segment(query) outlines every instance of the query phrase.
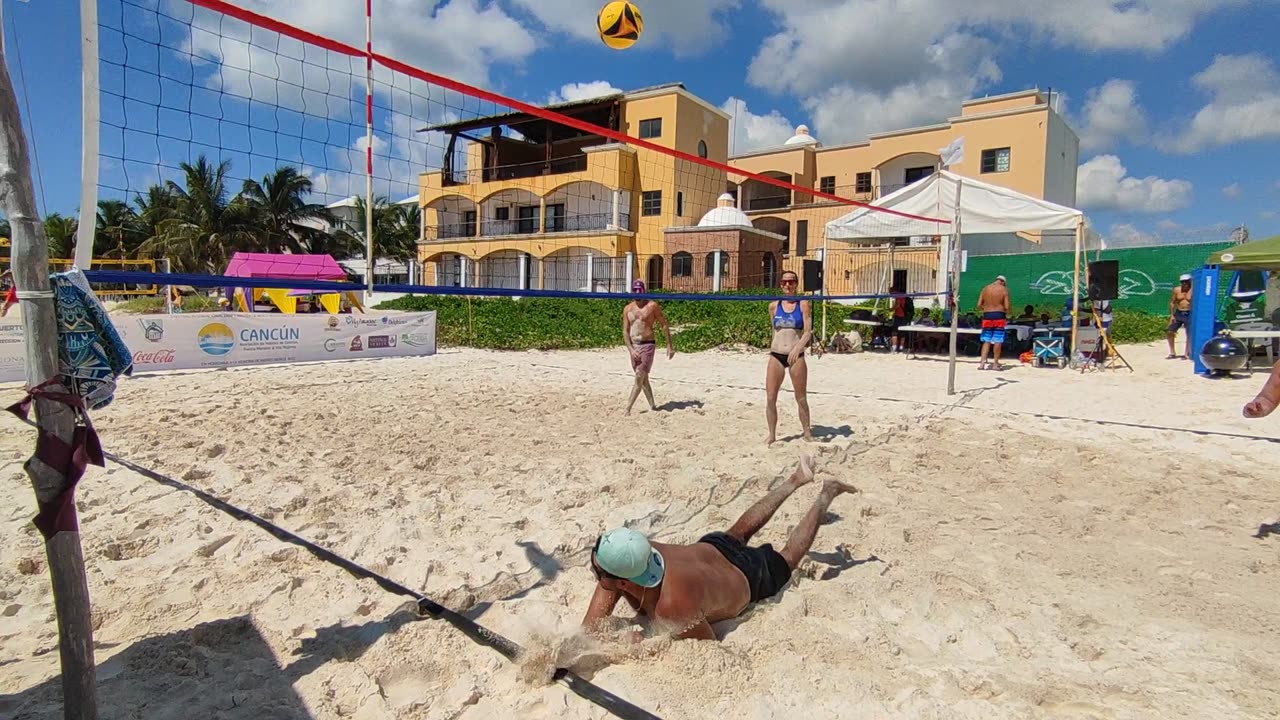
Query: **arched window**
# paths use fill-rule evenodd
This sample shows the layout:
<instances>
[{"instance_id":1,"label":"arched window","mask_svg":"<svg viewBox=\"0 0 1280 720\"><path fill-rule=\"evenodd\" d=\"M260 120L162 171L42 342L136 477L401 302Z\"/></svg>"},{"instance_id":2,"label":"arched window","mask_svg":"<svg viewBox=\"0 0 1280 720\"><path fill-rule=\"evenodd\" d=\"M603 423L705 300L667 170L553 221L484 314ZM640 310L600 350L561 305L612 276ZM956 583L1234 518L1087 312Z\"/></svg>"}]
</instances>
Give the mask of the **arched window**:
<instances>
[{"instance_id":1,"label":"arched window","mask_svg":"<svg viewBox=\"0 0 1280 720\"><path fill-rule=\"evenodd\" d=\"M692 277L692 256L690 253L681 251L672 255L672 266L671 273L672 277Z\"/></svg>"},{"instance_id":2,"label":"arched window","mask_svg":"<svg viewBox=\"0 0 1280 720\"><path fill-rule=\"evenodd\" d=\"M663 288L663 256L656 255L649 258L647 266L647 282L649 291Z\"/></svg>"},{"instance_id":3,"label":"arched window","mask_svg":"<svg viewBox=\"0 0 1280 720\"><path fill-rule=\"evenodd\" d=\"M704 273L705 277L713 277L715 274L715 260L716 250L706 254L704 265ZM729 263L729 254L720 250L721 264L721 268L720 273L722 277L728 275Z\"/></svg>"},{"instance_id":4,"label":"arched window","mask_svg":"<svg viewBox=\"0 0 1280 720\"><path fill-rule=\"evenodd\" d=\"M708 149L704 140L700 140L698 146L698 156L704 159L708 157Z\"/></svg>"}]
</instances>

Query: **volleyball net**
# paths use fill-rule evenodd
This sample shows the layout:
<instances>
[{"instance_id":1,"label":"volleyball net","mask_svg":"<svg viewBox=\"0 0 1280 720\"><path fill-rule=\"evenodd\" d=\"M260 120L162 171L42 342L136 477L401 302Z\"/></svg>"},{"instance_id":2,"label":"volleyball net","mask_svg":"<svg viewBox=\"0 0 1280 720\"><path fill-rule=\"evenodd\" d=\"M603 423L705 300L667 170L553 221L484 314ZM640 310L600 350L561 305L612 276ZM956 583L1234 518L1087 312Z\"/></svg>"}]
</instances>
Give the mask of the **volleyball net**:
<instances>
[{"instance_id":1,"label":"volleyball net","mask_svg":"<svg viewBox=\"0 0 1280 720\"><path fill-rule=\"evenodd\" d=\"M500 295L629 293L635 279L652 290L720 294L775 288L784 269L803 272L822 259L824 223L865 204L870 196L810 175L796 147L770 158L729 158L730 116L677 84L625 90L571 85L550 96L509 98L381 54L373 5L350 3L350 18L336 38L311 32L301 14L261 3L231 4L216 0L101 0L98 4L99 108L98 213L114 228L113 246L138 259L163 259L189 285L200 285L197 275L220 275L235 252L329 254L339 261L353 281L369 282L368 247L373 246L373 283L405 291ZM899 269L892 251L845 252L825 291L830 297L883 294L896 279L911 293L934 293L939 259L929 237L895 255L916 260ZM905 245L921 217L876 211L887 245ZM268 7L297 24L258 13Z\"/></svg>"}]
</instances>

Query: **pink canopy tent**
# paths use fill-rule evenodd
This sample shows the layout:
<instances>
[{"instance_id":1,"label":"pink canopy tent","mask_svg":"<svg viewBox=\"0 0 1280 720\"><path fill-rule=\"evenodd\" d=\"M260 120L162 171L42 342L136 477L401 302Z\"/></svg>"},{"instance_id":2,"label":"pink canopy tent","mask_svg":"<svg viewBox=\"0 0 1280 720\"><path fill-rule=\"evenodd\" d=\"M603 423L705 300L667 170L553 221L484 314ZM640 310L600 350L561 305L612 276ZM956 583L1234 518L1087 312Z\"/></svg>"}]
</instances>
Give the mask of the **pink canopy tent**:
<instances>
[{"instance_id":1,"label":"pink canopy tent","mask_svg":"<svg viewBox=\"0 0 1280 720\"><path fill-rule=\"evenodd\" d=\"M304 255L235 252L224 275L236 277L255 277L285 279L298 279L328 281L346 281L348 277L341 267L331 256L326 254Z\"/></svg>"},{"instance_id":2,"label":"pink canopy tent","mask_svg":"<svg viewBox=\"0 0 1280 720\"><path fill-rule=\"evenodd\" d=\"M339 282L349 280L347 274L331 256L326 254L281 254L236 252L233 256L225 272L225 276L245 278L260 278L335 281ZM340 309L336 294L302 290L262 290L262 294L268 297L282 312L291 313L295 312L297 296L321 295L321 304L333 314ZM346 291L345 295L352 306L364 311L354 293ZM252 303L237 292L238 299L242 300L245 310L252 311ZM255 300L259 296L256 291L251 294Z\"/></svg>"}]
</instances>

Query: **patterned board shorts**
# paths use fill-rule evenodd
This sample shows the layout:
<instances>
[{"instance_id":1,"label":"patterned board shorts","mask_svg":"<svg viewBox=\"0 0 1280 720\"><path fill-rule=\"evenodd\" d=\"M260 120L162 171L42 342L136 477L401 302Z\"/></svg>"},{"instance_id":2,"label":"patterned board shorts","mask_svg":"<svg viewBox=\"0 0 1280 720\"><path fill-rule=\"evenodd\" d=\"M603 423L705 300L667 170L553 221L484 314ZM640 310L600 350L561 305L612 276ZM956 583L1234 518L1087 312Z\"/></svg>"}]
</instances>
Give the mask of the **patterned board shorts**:
<instances>
[{"instance_id":1,"label":"patterned board shorts","mask_svg":"<svg viewBox=\"0 0 1280 720\"><path fill-rule=\"evenodd\" d=\"M1007 321L1004 313L996 312L988 312L983 314L980 342L984 343L1003 344L1005 337L1005 329Z\"/></svg>"}]
</instances>

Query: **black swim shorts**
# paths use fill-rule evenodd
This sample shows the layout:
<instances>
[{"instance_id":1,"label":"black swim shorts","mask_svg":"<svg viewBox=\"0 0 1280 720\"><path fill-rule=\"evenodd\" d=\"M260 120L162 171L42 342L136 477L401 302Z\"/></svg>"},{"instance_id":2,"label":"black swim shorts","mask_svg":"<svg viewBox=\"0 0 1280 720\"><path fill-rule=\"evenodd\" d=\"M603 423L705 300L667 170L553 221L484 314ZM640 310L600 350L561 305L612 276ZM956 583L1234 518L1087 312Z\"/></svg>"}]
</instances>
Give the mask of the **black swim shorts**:
<instances>
[{"instance_id":1,"label":"black swim shorts","mask_svg":"<svg viewBox=\"0 0 1280 720\"><path fill-rule=\"evenodd\" d=\"M748 547L745 543L723 532L714 532L701 537L698 542L709 544L717 549L726 559L743 573L749 585L751 603L773 596L789 582L792 572L785 559L768 544L755 548Z\"/></svg>"}]
</instances>

